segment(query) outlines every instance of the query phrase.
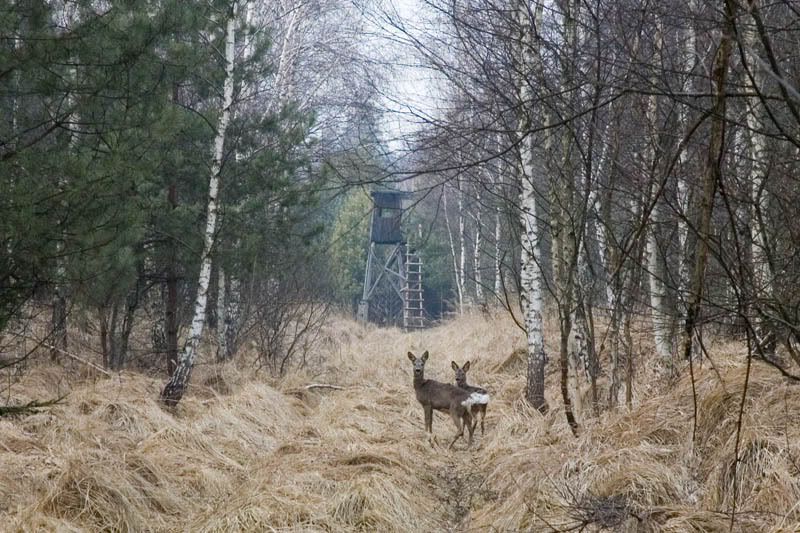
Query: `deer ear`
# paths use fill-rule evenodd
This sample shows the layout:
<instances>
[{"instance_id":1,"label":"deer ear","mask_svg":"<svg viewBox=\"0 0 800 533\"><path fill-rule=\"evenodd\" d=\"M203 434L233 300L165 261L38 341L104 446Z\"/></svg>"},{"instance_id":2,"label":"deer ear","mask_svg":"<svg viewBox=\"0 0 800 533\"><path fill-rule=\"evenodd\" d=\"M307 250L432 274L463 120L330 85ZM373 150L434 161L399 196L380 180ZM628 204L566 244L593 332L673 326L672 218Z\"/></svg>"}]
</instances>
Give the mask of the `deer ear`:
<instances>
[{"instance_id":1,"label":"deer ear","mask_svg":"<svg viewBox=\"0 0 800 533\"><path fill-rule=\"evenodd\" d=\"M451 361L451 366L454 371L457 371L459 368L456 362L455 361Z\"/></svg>"},{"instance_id":2,"label":"deer ear","mask_svg":"<svg viewBox=\"0 0 800 533\"><path fill-rule=\"evenodd\" d=\"M421 358L423 362L427 361L429 354L427 350L423 353L423 354Z\"/></svg>"},{"instance_id":3,"label":"deer ear","mask_svg":"<svg viewBox=\"0 0 800 533\"><path fill-rule=\"evenodd\" d=\"M412 362L416 360L416 358L413 353L409 351L407 354L407 356Z\"/></svg>"},{"instance_id":4,"label":"deer ear","mask_svg":"<svg viewBox=\"0 0 800 533\"><path fill-rule=\"evenodd\" d=\"M463 369L465 372L469 370L470 366L470 361L468 361L463 365Z\"/></svg>"}]
</instances>

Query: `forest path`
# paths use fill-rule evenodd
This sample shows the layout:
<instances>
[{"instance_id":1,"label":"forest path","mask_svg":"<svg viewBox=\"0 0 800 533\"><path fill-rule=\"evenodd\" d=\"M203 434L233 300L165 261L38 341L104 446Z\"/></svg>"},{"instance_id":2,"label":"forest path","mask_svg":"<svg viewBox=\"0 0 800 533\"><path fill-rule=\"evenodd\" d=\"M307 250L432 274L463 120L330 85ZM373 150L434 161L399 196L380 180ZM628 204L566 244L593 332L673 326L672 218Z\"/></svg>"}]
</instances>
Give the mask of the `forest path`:
<instances>
[{"instance_id":1,"label":"forest path","mask_svg":"<svg viewBox=\"0 0 800 533\"><path fill-rule=\"evenodd\" d=\"M448 451L446 443L434 444L434 453L440 454L441 459L433 475L438 501L434 507L439 512L443 530L452 533L462 533L471 531L471 512L476 502L493 498L491 492L486 486L486 476L481 436L476 433L472 445L465 449L466 440L460 440Z\"/></svg>"}]
</instances>

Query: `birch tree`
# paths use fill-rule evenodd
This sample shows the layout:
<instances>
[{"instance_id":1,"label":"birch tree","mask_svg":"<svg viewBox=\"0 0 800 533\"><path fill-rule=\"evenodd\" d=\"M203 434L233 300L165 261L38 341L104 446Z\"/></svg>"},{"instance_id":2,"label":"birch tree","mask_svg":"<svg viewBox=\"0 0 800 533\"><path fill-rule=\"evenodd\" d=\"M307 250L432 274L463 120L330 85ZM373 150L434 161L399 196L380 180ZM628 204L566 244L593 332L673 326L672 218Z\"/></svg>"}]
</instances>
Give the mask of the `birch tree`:
<instances>
[{"instance_id":1,"label":"birch tree","mask_svg":"<svg viewBox=\"0 0 800 533\"><path fill-rule=\"evenodd\" d=\"M767 140L764 134L765 126L763 118L763 109L756 98L749 98L746 107L746 121L749 138L748 148L751 162L749 174L749 198L750 208L748 229L750 234L749 242L753 276L753 296L756 301L756 310L763 309L757 302L768 302L773 300L774 294L772 283L773 274L768 252L772 247L768 241L766 219L770 210L768 194L766 188L768 169L768 161ZM757 43L754 24L747 24L743 36L746 51L747 65L750 69L747 73L747 78L754 93L758 94L763 92L764 78L762 69L758 67L758 58L755 52ZM775 351L775 332L771 330L770 324L766 314L762 312L756 323L756 342L768 355ZM752 2L751 13L758 8L758 2Z\"/></svg>"},{"instance_id":2,"label":"birch tree","mask_svg":"<svg viewBox=\"0 0 800 533\"><path fill-rule=\"evenodd\" d=\"M536 3L535 13L530 11L527 0L522 0L517 8L519 26L521 33L520 70L522 74L519 84L519 96L522 109L518 127L521 193L520 198L520 222L522 227L520 296L527 339L527 369L525 395L529 403L544 414L549 410L544 395L545 364L547 360L544 346L543 307L543 279L539 230L539 212L537 204L537 194L534 184L537 172L534 157L535 138L532 134L534 109L529 108L534 100L533 75L537 68L542 68L539 57L540 38L536 29L542 27L543 3ZM545 150L549 149L550 135L546 132Z\"/></svg>"},{"instance_id":3,"label":"birch tree","mask_svg":"<svg viewBox=\"0 0 800 533\"><path fill-rule=\"evenodd\" d=\"M161 393L161 400L169 405L176 405L182 398L190 379L197 355L197 351L203 332L211 272L212 250L214 243L217 218L219 185L224 163L224 151L227 129L233 112L235 45L237 2L230 2L225 13L224 52L224 60L225 70L220 117L216 129L211 157L208 200L200 271L191 327L182 352L172 375Z\"/></svg>"},{"instance_id":4,"label":"birch tree","mask_svg":"<svg viewBox=\"0 0 800 533\"><path fill-rule=\"evenodd\" d=\"M659 112L659 97L651 94L647 100L646 118L650 131L650 136L645 152L644 164L649 172L648 181L653 194L658 196L651 199L653 206L647 238L647 260L648 264L647 277L649 285L650 307L653 335L657 355L664 362L669 363L672 356L671 327L671 314L668 309L665 259L662 251L663 247L659 245L659 232L664 219L660 188L656 187L658 177L656 173L661 159ZM654 42L654 56L658 62L662 56L664 32L662 20L656 19Z\"/></svg>"},{"instance_id":5,"label":"birch tree","mask_svg":"<svg viewBox=\"0 0 800 533\"><path fill-rule=\"evenodd\" d=\"M456 215L458 231L458 248L457 248L450 220L450 213L448 209L448 191L452 188L445 185L442 194L445 222L452 262L456 290L458 315L463 315L465 302L465 268L464 220L463 207L463 192L461 188L461 180L457 176L456 180L457 208Z\"/></svg>"}]
</instances>

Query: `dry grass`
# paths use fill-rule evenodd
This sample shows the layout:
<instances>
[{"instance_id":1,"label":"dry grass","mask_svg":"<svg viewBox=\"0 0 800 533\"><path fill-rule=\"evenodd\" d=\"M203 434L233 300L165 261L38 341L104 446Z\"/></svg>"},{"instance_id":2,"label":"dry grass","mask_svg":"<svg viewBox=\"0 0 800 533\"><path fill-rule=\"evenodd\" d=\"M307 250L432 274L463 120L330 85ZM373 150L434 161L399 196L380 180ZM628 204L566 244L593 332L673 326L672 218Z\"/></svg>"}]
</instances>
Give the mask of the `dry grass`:
<instances>
[{"instance_id":1,"label":"dry grass","mask_svg":"<svg viewBox=\"0 0 800 533\"><path fill-rule=\"evenodd\" d=\"M709 366L697 370L700 415L693 444L691 384L685 376L663 395L654 387L640 387L633 411L606 412L598 419L583 419L581 436L575 440L564 422L553 374L546 394L553 411L544 417L523 402L524 362L517 353L524 339L509 320L466 317L445 326L410 334L338 321L327 326L324 364L293 373L280 382L257 381L233 367L198 366L190 392L175 412L165 410L156 402L162 381L132 373L74 383L66 402L44 413L0 421L0 530L17 531L562 531L585 523L588 530L629 531L728 531L732 501L735 434L744 370L735 346L719 346L713 352L723 383ZM735 531L800 531L800 427L793 423L800 414L798 389L758 364L753 367L740 445ZM428 377L451 381L450 360L474 360L470 380L489 389L494 399L487 412L486 431L468 451L462 441L452 450L430 445L423 430L423 412L414 399L406 351L420 352L429 349ZM58 368L35 366L11 392L14 402L46 397L67 387ZM449 418L436 414L433 429L439 443L446 444L453 431ZM342 389L304 388L308 383L335 384Z\"/></svg>"}]
</instances>

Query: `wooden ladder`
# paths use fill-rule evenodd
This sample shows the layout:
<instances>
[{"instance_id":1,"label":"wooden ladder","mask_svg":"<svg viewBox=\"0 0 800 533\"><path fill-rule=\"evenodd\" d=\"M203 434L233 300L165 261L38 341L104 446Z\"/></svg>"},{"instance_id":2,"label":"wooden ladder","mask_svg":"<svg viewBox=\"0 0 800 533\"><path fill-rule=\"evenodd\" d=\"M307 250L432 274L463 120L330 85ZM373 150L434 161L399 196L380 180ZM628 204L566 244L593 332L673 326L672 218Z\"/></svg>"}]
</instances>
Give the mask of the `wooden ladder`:
<instances>
[{"instance_id":1,"label":"wooden ladder","mask_svg":"<svg viewBox=\"0 0 800 533\"><path fill-rule=\"evenodd\" d=\"M408 249L406 253L405 267L406 267L405 285L403 289L403 325L406 330L424 328L424 320L423 290L422 288L422 261L414 249Z\"/></svg>"}]
</instances>

